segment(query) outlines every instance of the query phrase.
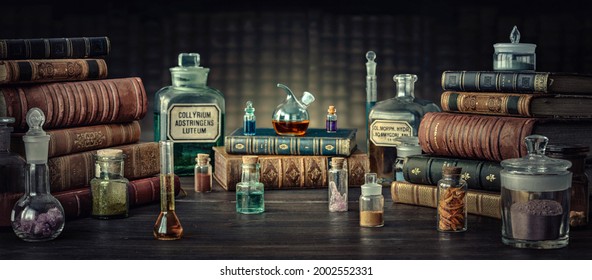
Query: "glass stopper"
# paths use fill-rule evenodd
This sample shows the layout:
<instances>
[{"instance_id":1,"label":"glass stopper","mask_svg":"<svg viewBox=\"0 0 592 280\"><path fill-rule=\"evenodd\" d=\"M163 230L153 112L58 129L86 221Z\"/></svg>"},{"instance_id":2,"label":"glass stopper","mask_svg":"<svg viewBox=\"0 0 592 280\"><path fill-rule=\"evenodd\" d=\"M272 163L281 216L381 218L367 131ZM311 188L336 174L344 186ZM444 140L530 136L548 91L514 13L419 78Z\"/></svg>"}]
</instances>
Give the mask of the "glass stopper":
<instances>
[{"instance_id":1,"label":"glass stopper","mask_svg":"<svg viewBox=\"0 0 592 280\"><path fill-rule=\"evenodd\" d=\"M313 102L315 101L315 97L312 94L312 93L305 91L302 98L302 103L306 106L307 106Z\"/></svg>"},{"instance_id":2,"label":"glass stopper","mask_svg":"<svg viewBox=\"0 0 592 280\"><path fill-rule=\"evenodd\" d=\"M0 124L4 124L4 125L8 124L13 123L15 122L15 118L11 117L0 117Z\"/></svg>"},{"instance_id":3,"label":"glass stopper","mask_svg":"<svg viewBox=\"0 0 592 280\"><path fill-rule=\"evenodd\" d=\"M520 32L518 30L517 26L514 26L511 32L510 37L511 43L515 43L515 44L519 43L520 39Z\"/></svg>"},{"instance_id":4,"label":"glass stopper","mask_svg":"<svg viewBox=\"0 0 592 280\"><path fill-rule=\"evenodd\" d=\"M38 108L32 108L27 112L26 117L26 121L29 127L29 129L27 133L27 135L31 136L38 135L46 135L42 127L45 122L45 116L42 110Z\"/></svg>"},{"instance_id":5,"label":"glass stopper","mask_svg":"<svg viewBox=\"0 0 592 280\"><path fill-rule=\"evenodd\" d=\"M376 58L376 53L373 51L369 51L366 53L366 57L369 63L370 62L374 62L374 61Z\"/></svg>"},{"instance_id":6,"label":"glass stopper","mask_svg":"<svg viewBox=\"0 0 592 280\"><path fill-rule=\"evenodd\" d=\"M366 173L365 176L365 184L377 184L377 174L375 173Z\"/></svg>"},{"instance_id":7,"label":"glass stopper","mask_svg":"<svg viewBox=\"0 0 592 280\"><path fill-rule=\"evenodd\" d=\"M534 134L536 135L530 135L526 137L525 138L525 142L527 149L528 155L544 155L545 153L546 146L548 142L548 138L542 135L538 135Z\"/></svg>"},{"instance_id":8,"label":"glass stopper","mask_svg":"<svg viewBox=\"0 0 592 280\"><path fill-rule=\"evenodd\" d=\"M243 110L247 113L254 113L255 109L252 105L252 101L247 101L246 104L246 108Z\"/></svg>"},{"instance_id":9,"label":"glass stopper","mask_svg":"<svg viewBox=\"0 0 592 280\"><path fill-rule=\"evenodd\" d=\"M200 55L197 53L180 53L178 57L178 65L181 67L199 67L200 63Z\"/></svg>"}]
</instances>

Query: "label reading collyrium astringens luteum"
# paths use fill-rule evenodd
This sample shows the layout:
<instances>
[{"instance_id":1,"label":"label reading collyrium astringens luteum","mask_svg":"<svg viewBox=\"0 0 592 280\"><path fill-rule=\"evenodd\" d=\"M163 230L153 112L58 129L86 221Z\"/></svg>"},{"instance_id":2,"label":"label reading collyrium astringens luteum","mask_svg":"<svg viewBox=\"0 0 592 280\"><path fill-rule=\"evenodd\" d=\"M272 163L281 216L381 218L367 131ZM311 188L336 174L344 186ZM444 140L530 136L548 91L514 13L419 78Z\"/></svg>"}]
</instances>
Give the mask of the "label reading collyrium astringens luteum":
<instances>
[{"instance_id":1,"label":"label reading collyrium astringens luteum","mask_svg":"<svg viewBox=\"0 0 592 280\"><path fill-rule=\"evenodd\" d=\"M168 113L169 118L167 135L169 139L179 142L209 142L216 141L221 135L221 109L215 104L175 104L169 108Z\"/></svg>"},{"instance_id":2,"label":"label reading collyrium astringens luteum","mask_svg":"<svg viewBox=\"0 0 592 280\"><path fill-rule=\"evenodd\" d=\"M374 145L378 146L382 146L393 147L400 143L396 138L403 136L413 136L413 129L407 122L401 121L375 120L370 127L370 139Z\"/></svg>"}]
</instances>

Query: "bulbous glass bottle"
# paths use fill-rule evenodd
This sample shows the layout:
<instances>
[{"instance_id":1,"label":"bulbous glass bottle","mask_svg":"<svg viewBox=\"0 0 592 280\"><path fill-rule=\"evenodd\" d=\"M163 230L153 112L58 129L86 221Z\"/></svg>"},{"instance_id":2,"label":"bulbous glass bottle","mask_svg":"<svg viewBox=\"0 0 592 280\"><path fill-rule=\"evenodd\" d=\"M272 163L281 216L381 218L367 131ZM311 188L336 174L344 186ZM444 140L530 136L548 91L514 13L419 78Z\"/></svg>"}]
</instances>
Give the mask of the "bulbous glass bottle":
<instances>
[{"instance_id":1,"label":"bulbous glass bottle","mask_svg":"<svg viewBox=\"0 0 592 280\"><path fill-rule=\"evenodd\" d=\"M301 136L305 134L310 122L309 114L307 108L315 99L313 95L308 92L304 92L302 100L298 100L290 89L286 86L282 84L277 84L278 87L284 90L287 96L285 101L276 107L272 115L272 125L278 135L287 136Z\"/></svg>"}]
</instances>

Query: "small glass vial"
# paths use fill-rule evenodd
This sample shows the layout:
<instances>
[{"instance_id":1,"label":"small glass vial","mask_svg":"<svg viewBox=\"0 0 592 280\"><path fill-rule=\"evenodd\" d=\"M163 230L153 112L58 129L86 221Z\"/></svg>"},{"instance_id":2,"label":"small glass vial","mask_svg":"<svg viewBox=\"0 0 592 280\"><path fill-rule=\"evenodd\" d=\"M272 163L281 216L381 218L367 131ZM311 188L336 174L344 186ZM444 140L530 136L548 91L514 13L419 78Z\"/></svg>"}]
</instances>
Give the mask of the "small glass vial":
<instances>
[{"instance_id":1,"label":"small glass vial","mask_svg":"<svg viewBox=\"0 0 592 280\"><path fill-rule=\"evenodd\" d=\"M210 158L208 154L204 154L200 153L201 154L197 154L196 161L195 169L194 188L195 192L211 192L212 188L212 167L210 163Z\"/></svg>"},{"instance_id":2,"label":"small glass vial","mask_svg":"<svg viewBox=\"0 0 592 280\"><path fill-rule=\"evenodd\" d=\"M124 176L124 155L122 150L118 149L103 149L96 152L95 159L95 177L90 181L92 202L92 210L91 217L99 219L126 218L129 213L129 201L128 186L129 182Z\"/></svg>"},{"instance_id":3,"label":"small glass vial","mask_svg":"<svg viewBox=\"0 0 592 280\"><path fill-rule=\"evenodd\" d=\"M326 117L326 131L329 133L333 133L337 132L337 119L336 110L334 106L332 104L328 109L328 113Z\"/></svg>"},{"instance_id":4,"label":"small glass vial","mask_svg":"<svg viewBox=\"0 0 592 280\"><path fill-rule=\"evenodd\" d=\"M344 165L345 161L345 158L339 157L335 157L331 159L331 167L328 173L328 187L329 197L328 195L329 211L332 212L344 212L348 211L348 174L346 169Z\"/></svg>"},{"instance_id":5,"label":"small glass vial","mask_svg":"<svg viewBox=\"0 0 592 280\"><path fill-rule=\"evenodd\" d=\"M365 184L361 186L361 195L359 199L360 217L360 227L380 227L384 226L384 198L382 194L382 186L377 183L377 173L365 173Z\"/></svg>"},{"instance_id":6,"label":"small glass vial","mask_svg":"<svg viewBox=\"0 0 592 280\"><path fill-rule=\"evenodd\" d=\"M467 189L467 184L465 180L461 179L461 174L462 168L453 166L443 166L442 179L438 181L437 190L437 197L438 201L437 212L437 229L441 232L462 232L467 230L467 199L466 195Z\"/></svg>"},{"instance_id":7,"label":"small glass vial","mask_svg":"<svg viewBox=\"0 0 592 280\"><path fill-rule=\"evenodd\" d=\"M408 156L416 155L420 155L422 152L421 146L419 144L418 137L409 137L405 136L398 139L402 142L397 146L396 152L397 150L397 157L395 163L393 167L394 171L394 181L405 181L403 174L403 168L405 161Z\"/></svg>"},{"instance_id":8,"label":"small glass vial","mask_svg":"<svg viewBox=\"0 0 592 280\"><path fill-rule=\"evenodd\" d=\"M14 128L8 126L8 124L15 123L15 119L11 117L0 117L0 179L0 206L0 228L11 226L10 213L14 205L14 202L24 194L24 168L26 164L25 160L19 155L10 151L11 138L10 135L13 129Z\"/></svg>"},{"instance_id":9,"label":"small glass vial","mask_svg":"<svg viewBox=\"0 0 592 280\"><path fill-rule=\"evenodd\" d=\"M174 180L175 176L174 171L174 156L173 141L169 140L165 140L163 141L159 141L160 157L160 166L161 170L160 177L160 198L161 210L154 227L153 234L156 240L177 240L183 237L183 228L178 217L177 216L175 211Z\"/></svg>"},{"instance_id":10,"label":"small glass vial","mask_svg":"<svg viewBox=\"0 0 592 280\"><path fill-rule=\"evenodd\" d=\"M256 135L256 117L254 113L255 109L252 105L252 101L247 101L246 103L246 107L244 110L245 112L243 120L243 134L247 136L252 136Z\"/></svg>"},{"instance_id":11,"label":"small glass vial","mask_svg":"<svg viewBox=\"0 0 592 280\"><path fill-rule=\"evenodd\" d=\"M523 71L534 72L536 68L536 54L535 52L536 44L519 43L520 39L520 33L515 25L510 35L511 43L498 43L494 44L493 67L495 71L514 71L518 72Z\"/></svg>"},{"instance_id":12,"label":"small glass vial","mask_svg":"<svg viewBox=\"0 0 592 280\"><path fill-rule=\"evenodd\" d=\"M264 195L264 184L259 181L260 173L259 169L258 156L242 156L242 172L241 181L236 186L236 209L237 213L246 214L257 214L265 212Z\"/></svg>"}]
</instances>

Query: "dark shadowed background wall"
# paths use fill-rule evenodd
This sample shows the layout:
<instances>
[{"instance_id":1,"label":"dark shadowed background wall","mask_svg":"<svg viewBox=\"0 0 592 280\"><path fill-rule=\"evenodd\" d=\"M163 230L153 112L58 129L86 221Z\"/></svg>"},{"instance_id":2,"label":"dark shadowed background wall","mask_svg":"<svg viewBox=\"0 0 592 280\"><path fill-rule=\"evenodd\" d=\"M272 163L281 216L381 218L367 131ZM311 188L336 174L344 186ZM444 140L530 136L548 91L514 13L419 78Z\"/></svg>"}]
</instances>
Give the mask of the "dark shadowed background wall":
<instances>
[{"instance_id":1,"label":"dark shadowed background wall","mask_svg":"<svg viewBox=\"0 0 592 280\"><path fill-rule=\"evenodd\" d=\"M13 1L0 5L0 38L74 37L79 36L110 36L113 50L107 60L110 78L136 76L142 77L151 103L156 90L171 83L168 69L177 63L176 57L179 52L197 52L201 54L202 65L211 69L208 83L225 94L227 105L227 133L241 126L244 103L252 99L257 110L258 127L271 127L271 112L286 96L275 86L278 81L289 86L299 95L306 90L316 94L317 100L310 108L312 126L322 128L327 107L332 103L337 107L340 127L354 127L359 129L358 140L360 146L366 149L362 136L366 131L363 114L365 98L365 53L372 49L378 54L378 100L394 97L393 74L414 73L420 77L416 85L416 97L431 100L439 104L441 72L445 70L492 70L493 43L509 41L509 33L516 24L522 33L521 42L537 43L537 71L592 73L592 5L587 1L551 1L551 5L540 1L429 1L425 0L411 1L239 1L235 0L201 1L119 1L105 0L100 2L62 1L54 4L49 1ZM152 111L143 120L142 140L152 140Z\"/></svg>"}]
</instances>

